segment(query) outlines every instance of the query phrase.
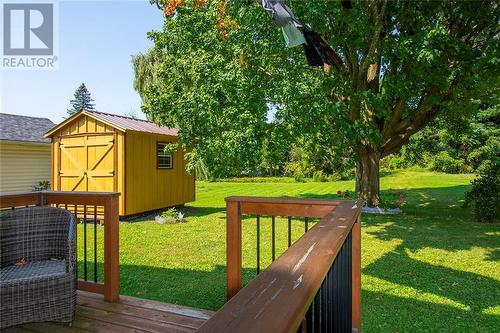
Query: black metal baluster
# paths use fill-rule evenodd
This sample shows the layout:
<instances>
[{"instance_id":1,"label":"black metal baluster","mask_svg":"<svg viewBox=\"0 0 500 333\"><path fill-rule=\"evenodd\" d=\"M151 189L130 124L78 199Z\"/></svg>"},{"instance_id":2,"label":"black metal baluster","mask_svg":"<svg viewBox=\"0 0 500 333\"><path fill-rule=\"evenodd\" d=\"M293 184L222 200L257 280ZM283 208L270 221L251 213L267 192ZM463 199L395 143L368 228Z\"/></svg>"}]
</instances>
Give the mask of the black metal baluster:
<instances>
[{"instance_id":1,"label":"black metal baluster","mask_svg":"<svg viewBox=\"0 0 500 333\"><path fill-rule=\"evenodd\" d=\"M76 263L75 268L75 273L78 280L78 237L75 237L75 245L76 251L75 259ZM77 206L75 203L74 208L74 216L76 227L76 233L78 236L78 217L77 210Z\"/></svg>"},{"instance_id":2,"label":"black metal baluster","mask_svg":"<svg viewBox=\"0 0 500 333\"><path fill-rule=\"evenodd\" d=\"M261 273L260 272L260 215L257 215L256 218L257 238L257 246L256 250L257 256L257 274Z\"/></svg>"},{"instance_id":3,"label":"black metal baluster","mask_svg":"<svg viewBox=\"0 0 500 333\"><path fill-rule=\"evenodd\" d=\"M306 332L308 333L312 333L313 323L313 309L314 303L312 303L309 307L309 308L306 314L305 320L305 324Z\"/></svg>"},{"instance_id":4,"label":"black metal baluster","mask_svg":"<svg viewBox=\"0 0 500 333\"><path fill-rule=\"evenodd\" d=\"M87 209L87 205L84 205L83 212L83 219L84 239L84 280L87 281L87 222L86 217Z\"/></svg>"},{"instance_id":5,"label":"black metal baluster","mask_svg":"<svg viewBox=\"0 0 500 333\"><path fill-rule=\"evenodd\" d=\"M350 232L347 238L346 243L347 254L345 259L346 271L345 278L346 282L346 286L344 296L345 302L343 308L345 308L346 313L345 316L345 326L346 330L352 331L352 235Z\"/></svg>"},{"instance_id":6,"label":"black metal baluster","mask_svg":"<svg viewBox=\"0 0 500 333\"><path fill-rule=\"evenodd\" d=\"M332 305L333 297L333 293L331 281L334 274L333 273L331 269L330 269L328 273L326 278L327 292L327 332L332 332L333 330L333 303Z\"/></svg>"},{"instance_id":7,"label":"black metal baluster","mask_svg":"<svg viewBox=\"0 0 500 333\"><path fill-rule=\"evenodd\" d=\"M342 282L343 284L341 272L342 268L342 247L333 264L333 272L332 276L333 288L332 292L333 302L333 306L332 310L333 314L333 322L332 328L333 332L341 332L341 324L340 311L339 307L341 299L340 298L340 292L342 288Z\"/></svg>"},{"instance_id":8,"label":"black metal baluster","mask_svg":"<svg viewBox=\"0 0 500 333\"><path fill-rule=\"evenodd\" d=\"M292 230L291 226L291 222L292 218L290 217L288 217L288 247L292 246L291 245L292 238L291 231Z\"/></svg>"},{"instance_id":9,"label":"black metal baluster","mask_svg":"<svg viewBox=\"0 0 500 333\"><path fill-rule=\"evenodd\" d=\"M325 279L322 284L320 291L321 291L321 332L327 332L327 289L326 280L328 279Z\"/></svg>"},{"instance_id":10,"label":"black metal baluster","mask_svg":"<svg viewBox=\"0 0 500 333\"><path fill-rule=\"evenodd\" d=\"M272 218L272 261L276 260L275 259L275 216L270 217Z\"/></svg>"},{"instance_id":11,"label":"black metal baluster","mask_svg":"<svg viewBox=\"0 0 500 333\"><path fill-rule=\"evenodd\" d=\"M332 287L331 293L331 297L333 301L332 306L333 326L327 330L329 331L336 332L347 332L352 330L352 263L352 254L351 249L352 241L351 234L349 234L341 248L332 266L331 270L332 274L328 278Z\"/></svg>"},{"instance_id":12,"label":"black metal baluster","mask_svg":"<svg viewBox=\"0 0 500 333\"><path fill-rule=\"evenodd\" d=\"M309 231L308 230L308 221L309 223L308 217L305 217L304 222L305 220L305 232Z\"/></svg>"},{"instance_id":13,"label":"black metal baluster","mask_svg":"<svg viewBox=\"0 0 500 333\"><path fill-rule=\"evenodd\" d=\"M320 289L315 296L315 298L313 304L313 329L314 333L316 333L320 332L320 320L321 296L321 289Z\"/></svg>"},{"instance_id":14,"label":"black metal baluster","mask_svg":"<svg viewBox=\"0 0 500 333\"><path fill-rule=\"evenodd\" d=\"M98 280L97 265L97 206L94 205L94 282L97 282Z\"/></svg>"}]
</instances>

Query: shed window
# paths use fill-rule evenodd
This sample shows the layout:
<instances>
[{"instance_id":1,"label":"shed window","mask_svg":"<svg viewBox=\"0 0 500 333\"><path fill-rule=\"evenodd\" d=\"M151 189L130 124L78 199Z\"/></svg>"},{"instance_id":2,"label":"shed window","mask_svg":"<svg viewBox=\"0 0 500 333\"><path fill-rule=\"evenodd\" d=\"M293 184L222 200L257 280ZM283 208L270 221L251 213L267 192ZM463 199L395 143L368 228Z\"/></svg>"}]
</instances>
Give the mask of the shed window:
<instances>
[{"instance_id":1,"label":"shed window","mask_svg":"<svg viewBox=\"0 0 500 333\"><path fill-rule=\"evenodd\" d=\"M173 159L172 154L165 151L165 147L166 147L168 143L157 143L157 168L160 169L169 169L173 168Z\"/></svg>"}]
</instances>

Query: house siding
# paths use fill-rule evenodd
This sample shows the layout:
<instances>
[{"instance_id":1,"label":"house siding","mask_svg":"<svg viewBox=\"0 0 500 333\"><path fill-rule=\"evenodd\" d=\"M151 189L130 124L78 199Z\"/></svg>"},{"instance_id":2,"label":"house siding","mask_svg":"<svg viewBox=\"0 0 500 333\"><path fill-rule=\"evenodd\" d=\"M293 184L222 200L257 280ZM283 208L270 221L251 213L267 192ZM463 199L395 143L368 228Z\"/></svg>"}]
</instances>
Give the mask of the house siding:
<instances>
[{"instance_id":1,"label":"house siding","mask_svg":"<svg viewBox=\"0 0 500 333\"><path fill-rule=\"evenodd\" d=\"M18 142L10 142L0 141L0 194L15 192L20 192L31 191L36 184L41 181L49 181L51 178L51 148L50 144L46 144Z\"/></svg>"}]
</instances>

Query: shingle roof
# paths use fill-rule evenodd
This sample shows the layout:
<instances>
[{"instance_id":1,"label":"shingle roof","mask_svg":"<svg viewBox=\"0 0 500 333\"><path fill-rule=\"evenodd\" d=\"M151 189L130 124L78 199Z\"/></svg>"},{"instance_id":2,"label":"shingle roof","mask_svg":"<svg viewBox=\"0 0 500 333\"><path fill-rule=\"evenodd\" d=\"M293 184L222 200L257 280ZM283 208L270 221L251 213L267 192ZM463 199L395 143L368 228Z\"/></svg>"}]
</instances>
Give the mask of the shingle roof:
<instances>
[{"instance_id":1,"label":"shingle roof","mask_svg":"<svg viewBox=\"0 0 500 333\"><path fill-rule=\"evenodd\" d=\"M50 143L51 140L43 137L43 134L48 130L54 126L53 122L46 118L41 118L0 113L0 140L20 141L31 142Z\"/></svg>"},{"instance_id":2,"label":"shingle roof","mask_svg":"<svg viewBox=\"0 0 500 333\"><path fill-rule=\"evenodd\" d=\"M177 136L177 129L164 126L160 126L150 121L112 114L96 111L82 110L49 130L45 133L45 137L50 137L59 129L71 122L82 114L86 115L110 125L122 131L127 131L127 130L150 133L173 136Z\"/></svg>"}]
</instances>

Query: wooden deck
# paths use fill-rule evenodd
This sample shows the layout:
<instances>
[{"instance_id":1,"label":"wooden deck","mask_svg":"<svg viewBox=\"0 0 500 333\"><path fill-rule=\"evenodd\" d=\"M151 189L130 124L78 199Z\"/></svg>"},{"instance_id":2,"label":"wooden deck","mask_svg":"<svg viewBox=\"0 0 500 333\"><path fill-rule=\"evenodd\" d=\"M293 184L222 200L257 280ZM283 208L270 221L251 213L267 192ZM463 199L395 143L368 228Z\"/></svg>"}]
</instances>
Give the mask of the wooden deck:
<instances>
[{"instance_id":1,"label":"wooden deck","mask_svg":"<svg viewBox=\"0 0 500 333\"><path fill-rule=\"evenodd\" d=\"M187 332L194 332L215 313L211 311L192 308L126 296L121 296L119 303L109 303L104 301L102 295L78 291L76 315L74 322L71 326L54 323L32 323L6 329L1 332L12 332L67 333L104 332L164 332L168 333Z\"/></svg>"}]
</instances>

